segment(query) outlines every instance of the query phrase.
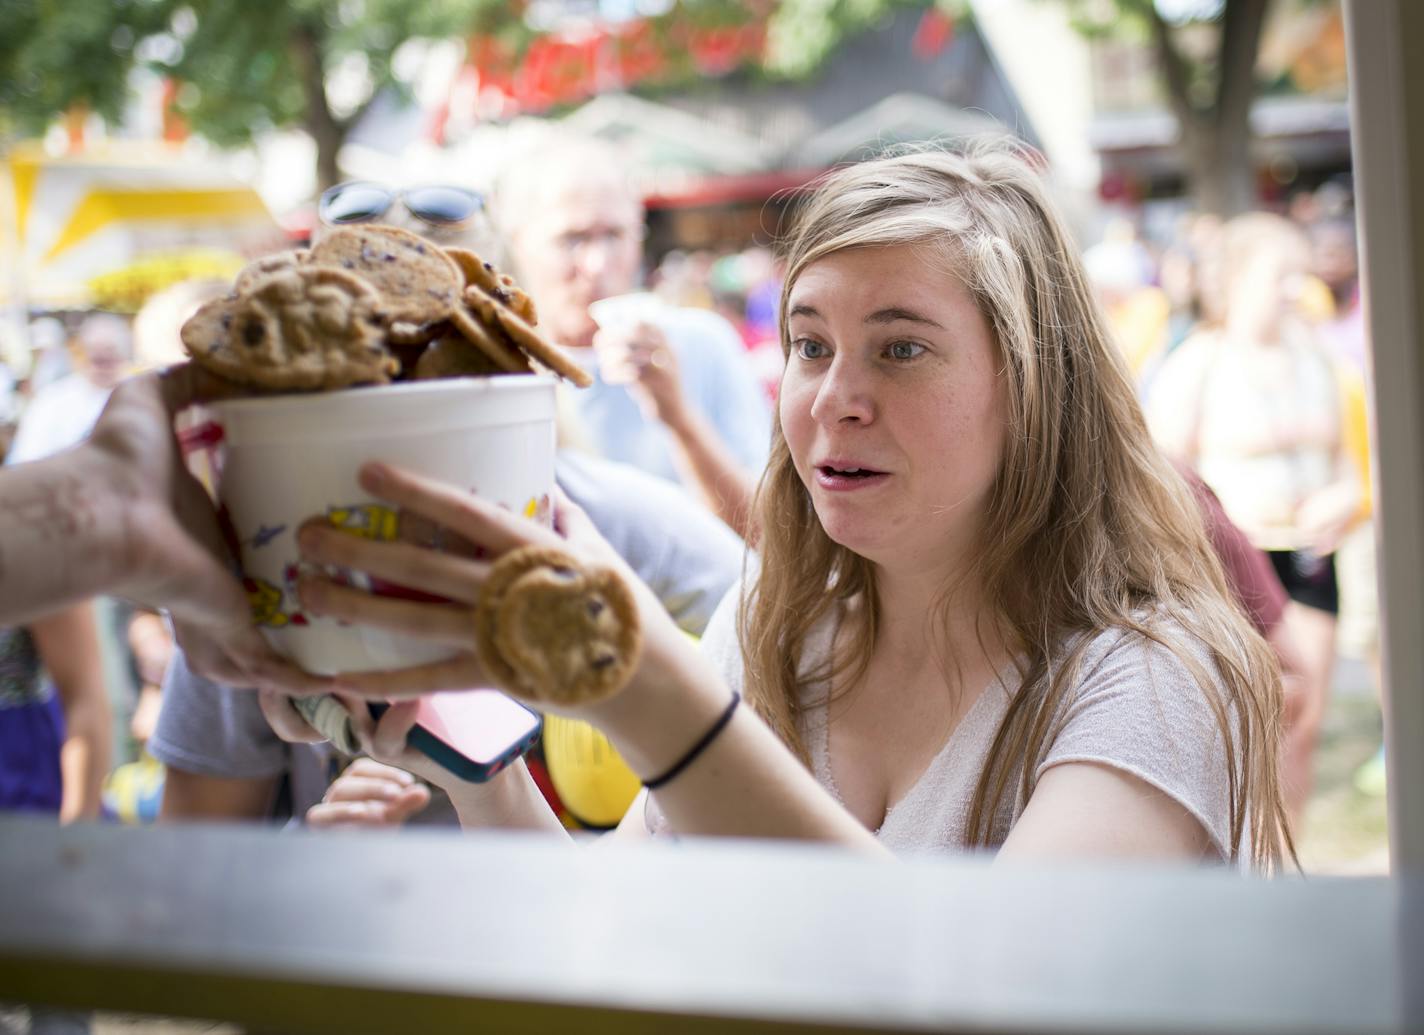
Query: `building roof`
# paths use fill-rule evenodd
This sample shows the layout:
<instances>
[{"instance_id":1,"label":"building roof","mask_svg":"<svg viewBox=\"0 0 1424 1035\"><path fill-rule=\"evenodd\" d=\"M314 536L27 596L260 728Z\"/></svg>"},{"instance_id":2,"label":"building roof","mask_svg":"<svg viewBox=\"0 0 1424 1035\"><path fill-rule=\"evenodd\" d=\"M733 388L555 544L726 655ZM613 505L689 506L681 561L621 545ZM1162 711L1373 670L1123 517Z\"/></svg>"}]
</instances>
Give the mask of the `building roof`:
<instances>
[{"instance_id":1,"label":"building roof","mask_svg":"<svg viewBox=\"0 0 1424 1035\"><path fill-rule=\"evenodd\" d=\"M1008 133L1007 127L983 113L954 106L922 94L903 92L885 98L841 121L827 127L798 143L792 150L793 164L804 166L827 166L864 157L897 144L924 142L946 143L969 137Z\"/></svg>"}]
</instances>

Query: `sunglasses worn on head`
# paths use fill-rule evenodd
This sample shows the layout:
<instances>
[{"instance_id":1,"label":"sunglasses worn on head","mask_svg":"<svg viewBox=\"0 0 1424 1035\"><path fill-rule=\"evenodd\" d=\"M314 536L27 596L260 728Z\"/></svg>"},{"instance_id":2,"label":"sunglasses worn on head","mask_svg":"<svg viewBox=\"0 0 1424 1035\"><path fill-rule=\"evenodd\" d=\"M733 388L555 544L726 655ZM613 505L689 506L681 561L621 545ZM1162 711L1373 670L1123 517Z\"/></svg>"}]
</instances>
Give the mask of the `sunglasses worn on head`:
<instances>
[{"instance_id":1,"label":"sunglasses worn on head","mask_svg":"<svg viewBox=\"0 0 1424 1035\"><path fill-rule=\"evenodd\" d=\"M483 199L478 193L464 188L446 185L423 186L400 190L369 182L348 182L331 187L320 196L318 216L325 225L336 226L379 220L398 200L417 219L435 226L452 226L465 222L483 208Z\"/></svg>"}]
</instances>

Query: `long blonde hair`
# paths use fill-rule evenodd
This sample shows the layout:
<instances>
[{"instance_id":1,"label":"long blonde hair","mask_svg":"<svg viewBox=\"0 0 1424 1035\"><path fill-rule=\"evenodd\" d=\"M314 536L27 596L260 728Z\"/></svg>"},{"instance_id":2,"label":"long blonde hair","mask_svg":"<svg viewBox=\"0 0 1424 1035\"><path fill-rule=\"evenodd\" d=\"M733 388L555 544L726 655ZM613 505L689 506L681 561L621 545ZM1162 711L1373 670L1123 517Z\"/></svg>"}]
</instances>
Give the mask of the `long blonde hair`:
<instances>
[{"instance_id":1,"label":"long blonde hair","mask_svg":"<svg viewBox=\"0 0 1424 1035\"><path fill-rule=\"evenodd\" d=\"M990 495L976 574L983 588L984 621L1018 656L1023 679L996 734L972 801L966 836L968 846L988 846L1004 833L994 830L996 811L1015 792L1026 802L1034 789L1034 764L1055 736L1084 651L1095 633L1129 629L1174 651L1206 694L1227 747L1231 857L1247 852L1256 868L1271 871L1291 845L1276 772L1283 700L1275 655L1234 603L1190 492L1152 443L1126 368L1091 290L1074 243L1031 166L999 144L961 154L928 149L881 158L832 173L804 204L784 245L781 345L789 353L785 309L792 286L810 263L847 248L917 244L942 248L975 299L999 348L1007 411L1005 454ZM872 563L829 539L795 470L778 420L768 467L757 492L761 561L759 577L746 583L739 614L748 698L788 745L807 758L798 730L799 690L806 681L864 674L881 622ZM815 673L799 671L807 635L840 603L852 600L839 641L847 647ZM1213 678L1180 640L1183 631L1206 651L1221 678ZM953 587L945 587L941 617L946 617Z\"/></svg>"}]
</instances>

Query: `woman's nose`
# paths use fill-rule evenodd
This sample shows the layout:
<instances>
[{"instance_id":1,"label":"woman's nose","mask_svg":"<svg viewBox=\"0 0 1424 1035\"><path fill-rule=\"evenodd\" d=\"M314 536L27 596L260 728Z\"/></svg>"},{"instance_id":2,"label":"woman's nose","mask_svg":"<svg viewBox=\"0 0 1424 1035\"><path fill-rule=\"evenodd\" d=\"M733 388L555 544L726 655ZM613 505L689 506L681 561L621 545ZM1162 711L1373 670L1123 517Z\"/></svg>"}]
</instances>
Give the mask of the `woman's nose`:
<instances>
[{"instance_id":1,"label":"woman's nose","mask_svg":"<svg viewBox=\"0 0 1424 1035\"><path fill-rule=\"evenodd\" d=\"M818 423L828 426L850 422L862 424L870 422L874 416L874 402L867 377L844 359L844 354L837 356L830 364L818 389L812 407L811 415Z\"/></svg>"}]
</instances>

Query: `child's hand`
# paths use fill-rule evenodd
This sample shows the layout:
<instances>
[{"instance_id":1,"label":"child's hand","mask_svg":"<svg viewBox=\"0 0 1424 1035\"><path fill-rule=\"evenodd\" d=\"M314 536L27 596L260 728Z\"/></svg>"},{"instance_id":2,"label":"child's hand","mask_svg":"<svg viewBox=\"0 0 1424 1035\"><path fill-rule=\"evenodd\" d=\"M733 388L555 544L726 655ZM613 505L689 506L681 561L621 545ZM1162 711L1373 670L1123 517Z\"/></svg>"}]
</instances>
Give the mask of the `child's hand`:
<instances>
[{"instance_id":1,"label":"child's hand","mask_svg":"<svg viewBox=\"0 0 1424 1035\"><path fill-rule=\"evenodd\" d=\"M361 758L352 763L329 787L322 801L308 809L306 821L309 826L332 828L376 828L398 826L425 808L430 802L430 790L404 770L367 758Z\"/></svg>"}]
</instances>

